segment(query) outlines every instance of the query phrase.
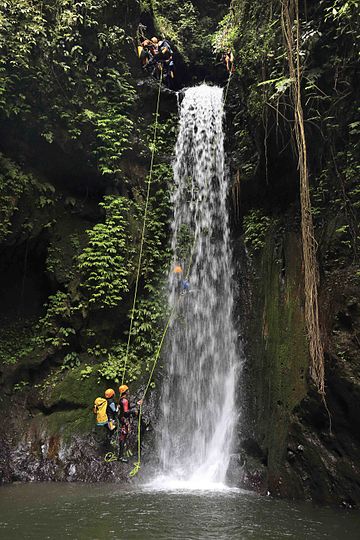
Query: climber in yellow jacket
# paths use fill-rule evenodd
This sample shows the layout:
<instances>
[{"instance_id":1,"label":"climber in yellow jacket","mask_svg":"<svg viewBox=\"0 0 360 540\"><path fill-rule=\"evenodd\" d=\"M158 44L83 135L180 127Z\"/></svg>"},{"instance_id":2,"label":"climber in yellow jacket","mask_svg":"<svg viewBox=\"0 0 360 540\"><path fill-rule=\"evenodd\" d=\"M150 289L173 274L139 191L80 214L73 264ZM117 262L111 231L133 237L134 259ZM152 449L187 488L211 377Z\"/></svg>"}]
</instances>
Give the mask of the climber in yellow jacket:
<instances>
[{"instance_id":1,"label":"climber in yellow jacket","mask_svg":"<svg viewBox=\"0 0 360 540\"><path fill-rule=\"evenodd\" d=\"M108 430L112 431L116 428L115 422L117 411L117 407L114 399L115 393L113 389L107 389L105 392L105 398L99 397L95 399L93 411L96 416L96 426L107 426Z\"/></svg>"}]
</instances>

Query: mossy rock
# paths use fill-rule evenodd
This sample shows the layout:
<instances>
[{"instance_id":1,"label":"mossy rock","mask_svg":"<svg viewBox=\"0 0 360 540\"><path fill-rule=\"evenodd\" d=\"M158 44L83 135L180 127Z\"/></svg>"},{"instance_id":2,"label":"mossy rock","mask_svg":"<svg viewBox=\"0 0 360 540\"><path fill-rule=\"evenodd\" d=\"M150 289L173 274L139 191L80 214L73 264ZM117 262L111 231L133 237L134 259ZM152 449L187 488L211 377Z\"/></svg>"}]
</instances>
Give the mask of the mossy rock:
<instances>
[{"instance_id":1,"label":"mossy rock","mask_svg":"<svg viewBox=\"0 0 360 540\"><path fill-rule=\"evenodd\" d=\"M59 434L66 441L72 440L71 439L74 434L78 435L90 433L94 425L94 416L91 410L82 408L79 409L58 411L42 418L41 423L46 429L50 435L55 435Z\"/></svg>"},{"instance_id":2,"label":"mossy rock","mask_svg":"<svg viewBox=\"0 0 360 540\"><path fill-rule=\"evenodd\" d=\"M98 384L98 376L96 366L93 366L93 371L87 378L81 378L81 372L84 368L80 365L79 367L67 370L62 380L53 387L46 398L46 407L50 408L54 407L58 403L67 403L84 407L92 408L94 400L98 395L102 395L105 389L103 386Z\"/></svg>"}]
</instances>

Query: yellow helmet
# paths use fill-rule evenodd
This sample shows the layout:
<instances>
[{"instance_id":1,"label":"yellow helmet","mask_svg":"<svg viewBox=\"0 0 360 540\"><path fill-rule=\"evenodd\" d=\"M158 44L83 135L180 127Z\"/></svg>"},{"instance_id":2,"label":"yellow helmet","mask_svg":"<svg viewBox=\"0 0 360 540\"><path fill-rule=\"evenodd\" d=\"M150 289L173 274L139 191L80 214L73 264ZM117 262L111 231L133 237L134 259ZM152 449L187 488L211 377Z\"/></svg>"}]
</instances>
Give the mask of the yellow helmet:
<instances>
[{"instance_id":1,"label":"yellow helmet","mask_svg":"<svg viewBox=\"0 0 360 540\"><path fill-rule=\"evenodd\" d=\"M119 388L120 396L128 390L128 386L126 385L121 385Z\"/></svg>"},{"instance_id":2,"label":"yellow helmet","mask_svg":"<svg viewBox=\"0 0 360 540\"><path fill-rule=\"evenodd\" d=\"M114 396L115 393L113 389L110 388L105 391L105 396L106 398L110 398Z\"/></svg>"}]
</instances>

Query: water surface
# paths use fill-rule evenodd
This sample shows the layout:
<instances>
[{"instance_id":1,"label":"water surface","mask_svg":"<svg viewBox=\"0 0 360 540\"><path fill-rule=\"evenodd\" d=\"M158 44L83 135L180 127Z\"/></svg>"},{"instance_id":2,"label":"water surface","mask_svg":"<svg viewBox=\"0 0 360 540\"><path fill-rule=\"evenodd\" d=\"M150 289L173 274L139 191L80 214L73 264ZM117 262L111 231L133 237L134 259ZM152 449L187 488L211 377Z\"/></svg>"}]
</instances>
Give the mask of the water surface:
<instances>
[{"instance_id":1,"label":"water surface","mask_svg":"<svg viewBox=\"0 0 360 540\"><path fill-rule=\"evenodd\" d=\"M165 540L247 540L289 539L304 540L334 539L359 540L360 518L358 512L329 508L320 508L310 505L275 500L236 490L201 491L181 490L166 491L143 487L124 487L114 484L98 484L94 485L49 483L45 484L17 484L0 487L0 539L59 540L69 538L76 540L96 540L109 539L144 540L148 539Z\"/></svg>"}]
</instances>

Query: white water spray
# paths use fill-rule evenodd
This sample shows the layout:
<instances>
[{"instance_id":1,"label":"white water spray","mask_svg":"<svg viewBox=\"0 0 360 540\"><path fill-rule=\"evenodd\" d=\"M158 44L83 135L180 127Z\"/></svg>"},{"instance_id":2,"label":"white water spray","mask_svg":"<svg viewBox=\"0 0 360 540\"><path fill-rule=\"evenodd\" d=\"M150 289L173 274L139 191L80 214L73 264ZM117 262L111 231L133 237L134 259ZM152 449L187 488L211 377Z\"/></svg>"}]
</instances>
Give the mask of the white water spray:
<instances>
[{"instance_id":1,"label":"white water spray","mask_svg":"<svg viewBox=\"0 0 360 540\"><path fill-rule=\"evenodd\" d=\"M172 226L172 247L175 265L180 265L183 270L182 276L169 273L169 301L175 313L168 337L166 354L167 368L163 391L159 445L162 479L156 484L183 487L209 488L223 485L228 467L236 421L235 392L237 376L236 339L232 317L233 301L231 255L228 218L226 204L228 185L224 169L223 97L221 88L204 85L186 90L180 109L180 129L175 150L174 175L175 186L172 198L174 214ZM189 277L190 291L181 293L181 278Z\"/></svg>"}]
</instances>

